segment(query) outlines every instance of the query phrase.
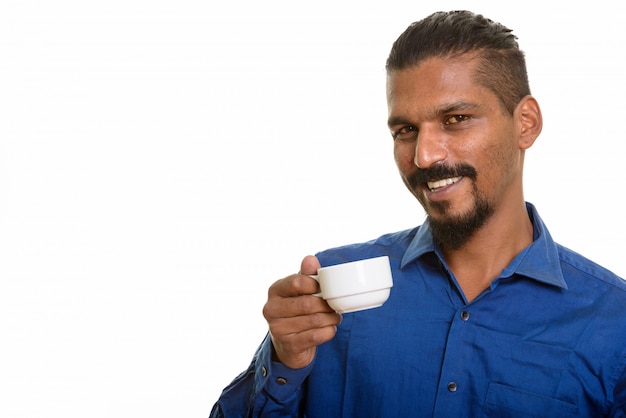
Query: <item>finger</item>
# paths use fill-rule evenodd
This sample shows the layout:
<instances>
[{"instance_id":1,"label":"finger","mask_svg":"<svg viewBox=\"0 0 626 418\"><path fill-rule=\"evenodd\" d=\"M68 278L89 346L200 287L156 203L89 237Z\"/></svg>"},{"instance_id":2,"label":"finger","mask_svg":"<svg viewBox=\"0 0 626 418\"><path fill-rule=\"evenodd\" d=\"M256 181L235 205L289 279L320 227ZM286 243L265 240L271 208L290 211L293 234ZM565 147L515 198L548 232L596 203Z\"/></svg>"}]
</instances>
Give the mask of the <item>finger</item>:
<instances>
[{"instance_id":1,"label":"finger","mask_svg":"<svg viewBox=\"0 0 626 418\"><path fill-rule=\"evenodd\" d=\"M271 330L272 340L276 351L283 362L288 358L297 357L308 350L315 349L317 346L329 341L336 335L336 326L327 326L329 327L311 329L297 333L282 335L275 335Z\"/></svg>"},{"instance_id":2,"label":"finger","mask_svg":"<svg viewBox=\"0 0 626 418\"><path fill-rule=\"evenodd\" d=\"M313 294L319 292L319 285L314 279L306 275L294 274L276 282L268 289L268 297L276 296L285 298Z\"/></svg>"},{"instance_id":3,"label":"finger","mask_svg":"<svg viewBox=\"0 0 626 418\"><path fill-rule=\"evenodd\" d=\"M268 321L272 334L275 335L285 336L294 335L317 329L322 329L328 327L335 327L340 323L342 318L341 315L335 312L322 312L309 315L287 318L274 318Z\"/></svg>"},{"instance_id":4,"label":"finger","mask_svg":"<svg viewBox=\"0 0 626 418\"><path fill-rule=\"evenodd\" d=\"M263 315L268 322L277 318L290 318L320 313L332 313L333 311L324 299L310 295L304 295L295 297L286 297L270 296L263 308Z\"/></svg>"},{"instance_id":5,"label":"finger","mask_svg":"<svg viewBox=\"0 0 626 418\"><path fill-rule=\"evenodd\" d=\"M341 315L334 313L325 313L287 319L277 319L269 322L271 335L276 348L282 353L288 356L292 356L310 349L328 341L334 337L336 333L337 327L341 320Z\"/></svg>"},{"instance_id":6,"label":"finger","mask_svg":"<svg viewBox=\"0 0 626 418\"><path fill-rule=\"evenodd\" d=\"M304 275L313 275L317 274L317 270L320 268L320 264L318 260L315 256L309 255L304 257L301 263L300 273Z\"/></svg>"}]
</instances>

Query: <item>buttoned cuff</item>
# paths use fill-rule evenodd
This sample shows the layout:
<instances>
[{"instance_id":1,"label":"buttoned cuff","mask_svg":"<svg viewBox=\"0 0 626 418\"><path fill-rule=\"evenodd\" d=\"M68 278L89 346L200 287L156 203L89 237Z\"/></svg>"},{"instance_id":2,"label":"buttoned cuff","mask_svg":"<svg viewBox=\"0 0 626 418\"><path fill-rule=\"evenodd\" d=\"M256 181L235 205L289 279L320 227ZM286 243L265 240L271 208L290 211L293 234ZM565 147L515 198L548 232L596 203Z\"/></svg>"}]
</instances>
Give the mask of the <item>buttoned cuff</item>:
<instances>
[{"instance_id":1,"label":"buttoned cuff","mask_svg":"<svg viewBox=\"0 0 626 418\"><path fill-rule=\"evenodd\" d=\"M262 388L271 397L280 402L284 402L288 400L297 393L313 368L314 361L310 363L307 367L299 369L292 369L277 361L272 361L273 347L268 333L257 354L255 365L255 377L257 388Z\"/></svg>"}]
</instances>

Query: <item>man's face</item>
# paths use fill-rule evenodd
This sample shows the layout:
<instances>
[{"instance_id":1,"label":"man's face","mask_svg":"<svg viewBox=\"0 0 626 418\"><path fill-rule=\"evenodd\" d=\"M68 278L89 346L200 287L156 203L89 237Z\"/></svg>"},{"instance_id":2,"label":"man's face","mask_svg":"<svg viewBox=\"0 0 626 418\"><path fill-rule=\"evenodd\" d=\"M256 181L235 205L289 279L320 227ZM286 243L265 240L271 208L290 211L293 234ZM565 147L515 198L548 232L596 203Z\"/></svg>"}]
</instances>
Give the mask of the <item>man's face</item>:
<instances>
[{"instance_id":1,"label":"man's face","mask_svg":"<svg viewBox=\"0 0 626 418\"><path fill-rule=\"evenodd\" d=\"M432 58L407 69L391 72L388 77L387 93L389 116L389 127L394 137L394 157L404 183L424 207L438 244L455 249L462 245L506 202L516 198L521 190L521 183L523 154L517 145L514 118L508 114L494 93L476 83L474 76L477 60L468 55L454 59Z\"/></svg>"}]
</instances>

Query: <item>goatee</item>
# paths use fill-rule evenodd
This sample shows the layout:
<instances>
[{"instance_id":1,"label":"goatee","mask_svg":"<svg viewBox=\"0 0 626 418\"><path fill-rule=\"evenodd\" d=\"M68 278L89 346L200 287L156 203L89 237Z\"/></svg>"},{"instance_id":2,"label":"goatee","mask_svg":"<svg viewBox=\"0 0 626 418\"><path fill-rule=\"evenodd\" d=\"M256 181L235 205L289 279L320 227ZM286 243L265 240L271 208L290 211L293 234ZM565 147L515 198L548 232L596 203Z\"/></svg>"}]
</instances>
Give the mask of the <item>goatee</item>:
<instances>
[{"instance_id":1,"label":"goatee","mask_svg":"<svg viewBox=\"0 0 626 418\"><path fill-rule=\"evenodd\" d=\"M443 249L453 250L457 250L463 246L473 236L475 232L481 228L489 217L493 214L493 210L489 204L483 199L479 197L475 190L474 194L475 204L473 210L463 214L454 216L449 215L440 219L433 219L429 213L427 217L435 243Z\"/></svg>"},{"instance_id":2,"label":"goatee","mask_svg":"<svg viewBox=\"0 0 626 418\"><path fill-rule=\"evenodd\" d=\"M455 250L461 248L486 221L493 214L493 209L476 188L475 183L477 173L473 166L466 164L460 164L453 166L442 164L437 164L425 169L419 169L407 178L409 184L415 191L418 186L428 182L457 177L464 177L472 181L474 206L471 210L463 214L453 215L449 213L449 204L445 202L436 203L430 201L430 209L418 195L418 199L428 214L427 220L430 225L434 240L441 248ZM436 219L432 217L432 211L436 211L439 215Z\"/></svg>"}]
</instances>

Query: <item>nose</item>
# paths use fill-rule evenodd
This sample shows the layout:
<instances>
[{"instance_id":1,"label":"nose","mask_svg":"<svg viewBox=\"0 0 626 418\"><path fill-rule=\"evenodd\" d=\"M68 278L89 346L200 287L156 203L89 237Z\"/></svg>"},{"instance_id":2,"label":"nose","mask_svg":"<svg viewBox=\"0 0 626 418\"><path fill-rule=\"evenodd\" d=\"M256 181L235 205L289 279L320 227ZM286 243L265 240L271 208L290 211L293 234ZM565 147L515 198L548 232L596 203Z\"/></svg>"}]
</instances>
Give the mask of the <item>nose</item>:
<instances>
[{"instance_id":1,"label":"nose","mask_svg":"<svg viewBox=\"0 0 626 418\"><path fill-rule=\"evenodd\" d=\"M425 169L437 163L445 160L447 156L447 151L444 137L441 131L436 127L428 127L422 126L419 132L416 144L414 163L419 168Z\"/></svg>"}]
</instances>

